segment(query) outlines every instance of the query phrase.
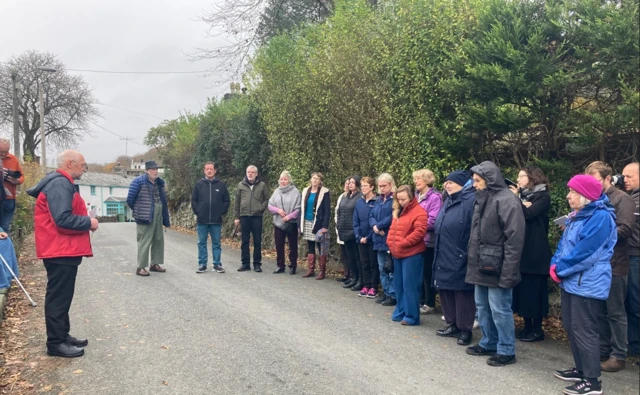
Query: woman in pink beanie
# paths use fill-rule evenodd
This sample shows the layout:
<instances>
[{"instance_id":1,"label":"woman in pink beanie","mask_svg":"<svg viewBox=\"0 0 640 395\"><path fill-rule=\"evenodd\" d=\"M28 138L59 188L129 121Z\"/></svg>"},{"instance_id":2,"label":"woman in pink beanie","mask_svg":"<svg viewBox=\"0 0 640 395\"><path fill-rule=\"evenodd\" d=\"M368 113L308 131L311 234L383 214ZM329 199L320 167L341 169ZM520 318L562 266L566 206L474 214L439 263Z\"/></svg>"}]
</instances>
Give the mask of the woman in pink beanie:
<instances>
[{"instance_id":1,"label":"woman in pink beanie","mask_svg":"<svg viewBox=\"0 0 640 395\"><path fill-rule=\"evenodd\" d=\"M575 383L564 390L564 394L602 394L601 382L597 379L601 376L598 325L598 313L603 307L609 293L612 275L610 262L617 239L616 225L612 208L606 194L602 194L602 185L594 177L587 175L576 175L567 184L570 189L567 199L570 206L573 209L555 254L551 260L550 275L562 288L562 324L568 335L576 367L565 370L554 371L555 378Z\"/></svg>"}]
</instances>

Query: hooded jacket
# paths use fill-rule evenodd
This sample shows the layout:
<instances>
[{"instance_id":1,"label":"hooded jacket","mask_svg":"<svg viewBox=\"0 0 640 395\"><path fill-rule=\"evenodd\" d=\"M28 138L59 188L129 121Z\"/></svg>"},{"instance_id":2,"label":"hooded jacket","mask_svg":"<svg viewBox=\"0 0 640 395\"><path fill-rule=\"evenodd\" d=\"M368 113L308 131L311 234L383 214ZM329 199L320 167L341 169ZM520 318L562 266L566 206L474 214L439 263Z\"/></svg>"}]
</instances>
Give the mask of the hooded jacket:
<instances>
[{"instance_id":1,"label":"hooded jacket","mask_svg":"<svg viewBox=\"0 0 640 395\"><path fill-rule=\"evenodd\" d=\"M316 195L314 202L313 215L314 213L313 226L311 231L314 235L321 229L329 229L330 213L330 191L325 187L321 187ZM304 215L306 208L305 206L311 191L311 187L306 187L302 193L302 199L300 209L300 215L302 219L299 222L300 233L304 234L304 228L305 224Z\"/></svg>"},{"instance_id":2,"label":"hooded jacket","mask_svg":"<svg viewBox=\"0 0 640 395\"><path fill-rule=\"evenodd\" d=\"M527 274L548 275L549 271L549 264L552 254L548 239L549 223L549 212L551 205L551 196L544 186L541 184L532 191L526 190L522 192L521 199L523 202L530 202L531 206L527 207L522 203L522 209L526 223L525 230L525 239L519 272Z\"/></svg>"},{"instance_id":3,"label":"hooded jacket","mask_svg":"<svg viewBox=\"0 0 640 395\"><path fill-rule=\"evenodd\" d=\"M264 212L267 208L270 196L269 187L257 176L253 184L250 184L248 179L246 176L238 185L235 196L235 218L238 219L242 216L263 216Z\"/></svg>"},{"instance_id":4,"label":"hooded jacket","mask_svg":"<svg viewBox=\"0 0 640 395\"><path fill-rule=\"evenodd\" d=\"M210 180L205 177L197 181L192 194L191 203L191 207L194 213L197 217L197 223L202 224L222 224L222 217L227 213L230 206L230 197L225 183L216 178Z\"/></svg>"},{"instance_id":5,"label":"hooded jacket","mask_svg":"<svg viewBox=\"0 0 640 395\"><path fill-rule=\"evenodd\" d=\"M610 262L617 239L614 209L610 207L608 197L603 194L599 200L590 203L567 220L567 225L559 243L557 250L551 260L551 265L556 265L556 273L561 280L560 287L569 293L589 298L604 300L608 298L611 283L612 273Z\"/></svg>"},{"instance_id":6,"label":"hooded jacket","mask_svg":"<svg viewBox=\"0 0 640 395\"><path fill-rule=\"evenodd\" d=\"M389 193L386 197L383 195L379 195L369 216L369 224L372 231L372 239L375 251L388 251L387 240L389 228L391 224L393 208L393 194ZM386 232L382 236L373 232L373 227L376 226L381 231Z\"/></svg>"},{"instance_id":7,"label":"hooded jacket","mask_svg":"<svg viewBox=\"0 0 640 395\"><path fill-rule=\"evenodd\" d=\"M405 206L397 218L393 218L389 231L387 242L390 252L395 259L402 259L422 253L427 249L423 241L427 228L427 213L419 205L415 198Z\"/></svg>"},{"instance_id":8,"label":"hooded jacket","mask_svg":"<svg viewBox=\"0 0 640 395\"><path fill-rule=\"evenodd\" d=\"M520 274L519 269L525 234L525 223L521 202L507 187L499 168L493 162L485 161L471 169L472 173L476 174L484 179L486 183L486 189L476 191L476 201L474 207L468 251L468 264L465 282L488 287L498 287L507 289L515 287L520 282ZM502 250L502 264L499 276L482 273L480 269L480 244L491 246L495 246Z\"/></svg>"},{"instance_id":9,"label":"hooded jacket","mask_svg":"<svg viewBox=\"0 0 640 395\"><path fill-rule=\"evenodd\" d=\"M436 220L434 229L435 239L435 251L433 267L433 278L434 286L439 289L460 291L465 290L473 290L474 286L465 282L467 267L467 251L470 235L471 224L475 201L475 195L473 186L467 186L457 193L450 196L445 200Z\"/></svg>"},{"instance_id":10,"label":"hooded jacket","mask_svg":"<svg viewBox=\"0 0 640 395\"><path fill-rule=\"evenodd\" d=\"M92 257L92 250L90 240L90 233L91 221L88 215L85 203L79 193L79 188L74 182L70 175L63 171L58 170L46 175L38 184L27 191L28 194L36 199L34 211L35 239L36 254L38 259L46 259L74 257Z\"/></svg>"}]
</instances>

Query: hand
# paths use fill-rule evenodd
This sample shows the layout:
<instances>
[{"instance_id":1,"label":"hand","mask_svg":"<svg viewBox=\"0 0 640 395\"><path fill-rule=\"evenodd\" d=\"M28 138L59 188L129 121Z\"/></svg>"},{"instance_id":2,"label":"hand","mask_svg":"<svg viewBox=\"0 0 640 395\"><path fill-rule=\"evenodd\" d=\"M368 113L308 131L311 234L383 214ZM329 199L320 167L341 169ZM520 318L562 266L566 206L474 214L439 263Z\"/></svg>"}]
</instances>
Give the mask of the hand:
<instances>
[{"instance_id":1,"label":"hand","mask_svg":"<svg viewBox=\"0 0 640 395\"><path fill-rule=\"evenodd\" d=\"M377 234L379 234L380 231L379 230L377 227L377 225L374 225L373 227L373 231Z\"/></svg>"},{"instance_id":2,"label":"hand","mask_svg":"<svg viewBox=\"0 0 640 395\"><path fill-rule=\"evenodd\" d=\"M234 225L237 226L240 224L240 220L239 219L235 219L234 221Z\"/></svg>"},{"instance_id":3,"label":"hand","mask_svg":"<svg viewBox=\"0 0 640 395\"><path fill-rule=\"evenodd\" d=\"M367 241L366 237L362 237L360 240L361 245L362 244L366 244L367 242Z\"/></svg>"},{"instance_id":4,"label":"hand","mask_svg":"<svg viewBox=\"0 0 640 395\"><path fill-rule=\"evenodd\" d=\"M8 234L5 232L0 232L0 239L3 240L8 238Z\"/></svg>"},{"instance_id":5,"label":"hand","mask_svg":"<svg viewBox=\"0 0 640 395\"><path fill-rule=\"evenodd\" d=\"M518 188L512 185L509 185L509 190L515 194L516 195L520 194L519 193L519 192Z\"/></svg>"},{"instance_id":6,"label":"hand","mask_svg":"<svg viewBox=\"0 0 640 395\"><path fill-rule=\"evenodd\" d=\"M90 230L92 231L96 231L98 228L98 224L99 226L98 220L94 218L91 218L91 225Z\"/></svg>"},{"instance_id":7,"label":"hand","mask_svg":"<svg viewBox=\"0 0 640 395\"><path fill-rule=\"evenodd\" d=\"M287 214L286 213L283 209L279 209L278 212L279 215L284 218Z\"/></svg>"},{"instance_id":8,"label":"hand","mask_svg":"<svg viewBox=\"0 0 640 395\"><path fill-rule=\"evenodd\" d=\"M527 201L528 202L524 202L523 205L528 208L532 206L532 203Z\"/></svg>"},{"instance_id":9,"label":"hand","mask_svg":"<svg viewBox=\"0 0 640 395\"><path fill-rule=\"evenodd\" d=\"M380 231L377 233L381 236L384 236L385 234L385 232L384 231Z\"/></svg>"},{"instance_id":10,"label":"hand","mask_svg":"<svg viewBox=\"0 0 640 395\"><path fill-rule=\"evenodd\" d=\"M282 218L283 222L287 222L291 219L287 216L285 216Z\"/></svg>"},{"instance_id":11,"label":"hand","mask_svg":"<svg viewBox=\"0 0 640 395\"><path fill-rule=\"evenodd\" d=\"M321 228L319 232L324 233L325 233L329 230L325 228Z\"/></svg>"},{"instance_id":12,"label":"hand","mask_svg":"<svg viewBox=\"0 0 640 395\"><path fill-rule=\"evenodd\" d=\"M6 180L13 184L17 184L18 183L17 179L13 178L15 177L8 176L7 175Z\"/></svg>"},{"instance_id":13,"label":"hand","mask_svg":"<svg viewBox=\"0 0 640 395\"><path fill-rule=\"evenodd\" d=\"M551 266L550 269L549 273L554 282L559 283L557 284L561 283L561 279L557 276L556 270L556 266L555 264Z\"/></svg>"},{"instance_id":14,"label":"hand","mask_svg":"<svg viewBox=\"0 0 640 395\"><path fill-rule=\"evenodd\" d=\"M559 227L563 233L565 231L566 227L565 225L559 225Z\"/></svg>"}]
</instances>

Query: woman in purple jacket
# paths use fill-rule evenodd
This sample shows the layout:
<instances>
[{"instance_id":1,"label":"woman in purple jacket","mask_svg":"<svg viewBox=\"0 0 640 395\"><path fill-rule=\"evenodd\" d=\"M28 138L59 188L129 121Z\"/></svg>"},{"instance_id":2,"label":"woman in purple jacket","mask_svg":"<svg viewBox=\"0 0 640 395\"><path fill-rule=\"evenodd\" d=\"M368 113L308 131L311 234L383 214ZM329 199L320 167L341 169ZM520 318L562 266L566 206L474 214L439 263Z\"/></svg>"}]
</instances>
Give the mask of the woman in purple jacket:
<instances>
[{"instance_id":1,"label":"woman in purple jacket","mask_svg":"<svg viewBox=\"0 0 640 395\"><path fill-rule=\"evenodd\" d=\"M421 303L420 314L429 314L435 312L435 299L436 291L432 284L432 267L434 259L435 244L434 225L442 204L442 194L433 188L435 181L434 173L428 169L421 169L412 173L415 187L416 185L416 196L420 206L427 212L427 232L424 238L424 242L427 248L423 255L423 285L421 293Z\"/></svg>"}]
</instances>

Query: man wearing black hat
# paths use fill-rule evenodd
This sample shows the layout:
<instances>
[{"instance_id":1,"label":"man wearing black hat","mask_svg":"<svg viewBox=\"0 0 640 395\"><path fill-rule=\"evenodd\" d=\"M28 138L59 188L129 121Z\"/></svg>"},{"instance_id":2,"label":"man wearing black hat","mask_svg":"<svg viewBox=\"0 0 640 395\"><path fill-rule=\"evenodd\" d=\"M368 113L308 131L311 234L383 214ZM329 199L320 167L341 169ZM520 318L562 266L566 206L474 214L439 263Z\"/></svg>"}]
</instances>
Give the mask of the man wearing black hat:
<instances>
[{"instance_id":1,"label":"man wearing black hat","mask_svg":"<svg viewBox=\"0 0 640 395\"><path fill-rule=\"evenodd\" d=\"M150 271L159 272L167 272L162 266L164 262L164 235L162 226L169 227L170 223L166 196L164 188L165 184L163 180L158 177L158 164L154 161L146 161L145 166L146 173L133 180L129 188L127 203L133 212L133 216L137 225L138 257L138 267L135 273L140 276L149 276L149 271L145 270L149 266ZM151 254L151 265L149 265L149 258Z\"/></svg>"}]
</instances>

